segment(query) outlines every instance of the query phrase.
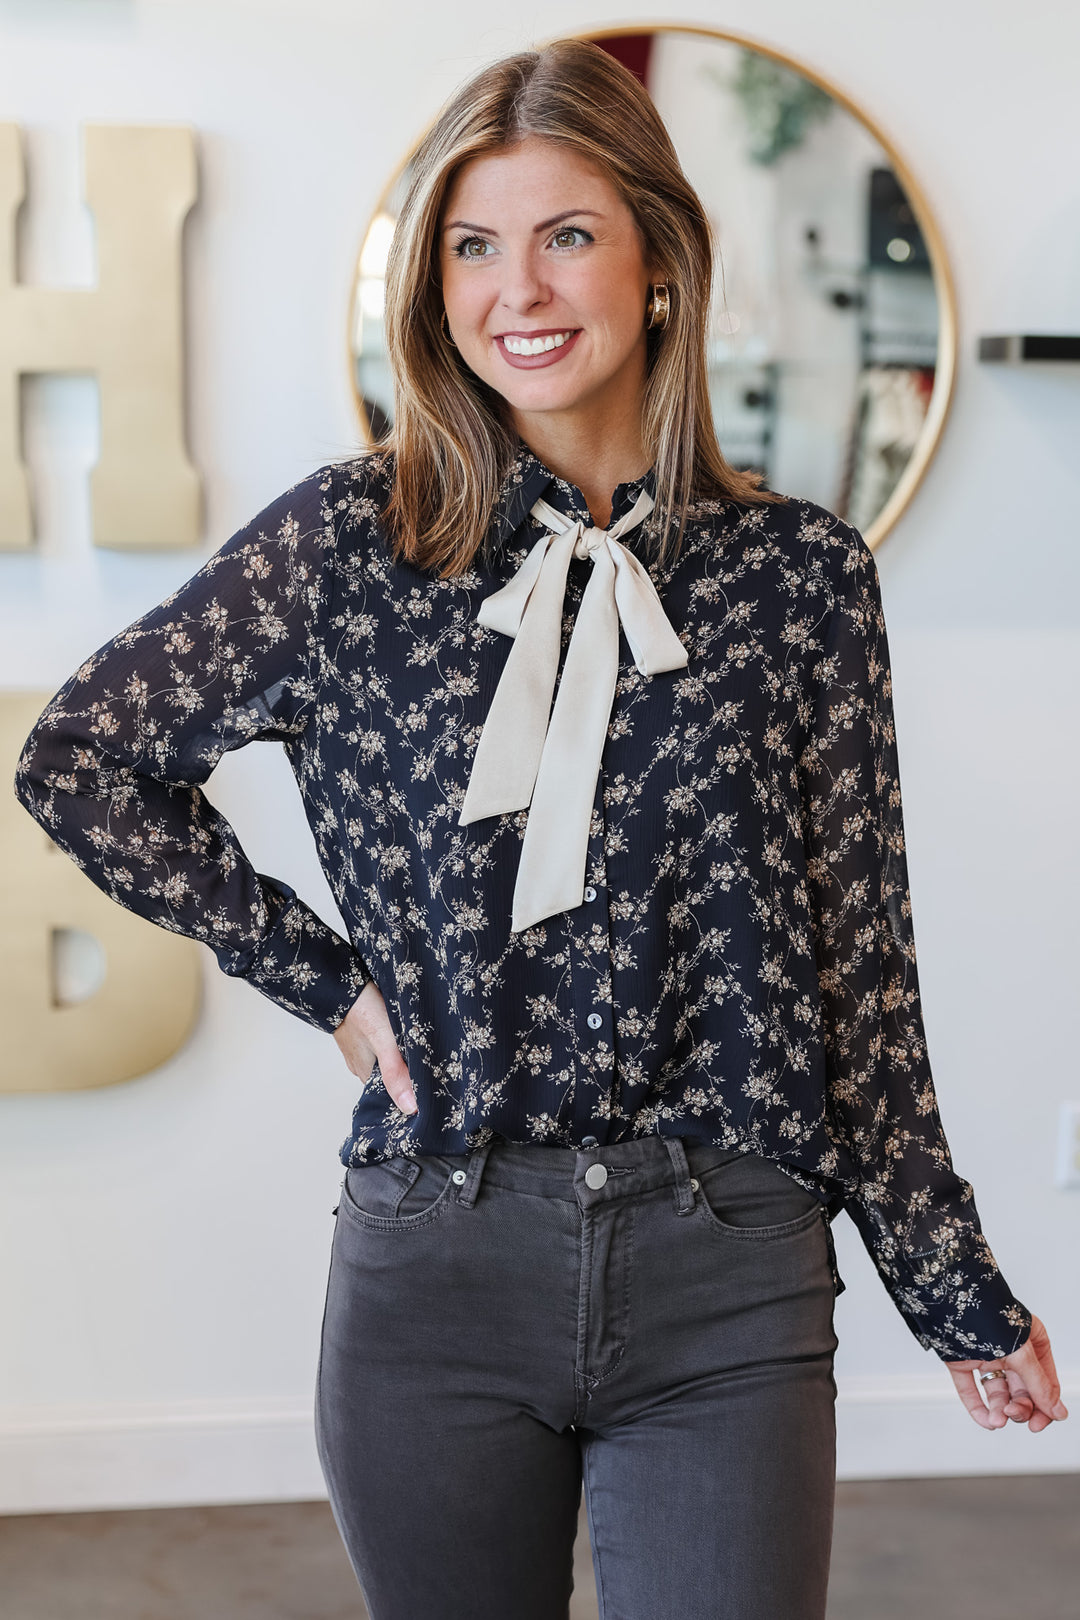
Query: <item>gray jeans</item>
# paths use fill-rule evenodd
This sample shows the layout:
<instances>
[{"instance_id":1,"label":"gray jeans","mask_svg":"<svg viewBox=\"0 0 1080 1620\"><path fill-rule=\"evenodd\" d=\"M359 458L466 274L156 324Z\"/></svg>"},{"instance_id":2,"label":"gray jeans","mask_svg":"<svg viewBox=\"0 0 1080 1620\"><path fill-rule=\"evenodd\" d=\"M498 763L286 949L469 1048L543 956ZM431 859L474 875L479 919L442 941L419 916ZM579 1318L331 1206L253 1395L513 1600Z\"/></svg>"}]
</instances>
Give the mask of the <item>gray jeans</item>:
<instances>
[{"instance_id":1,"label":"gray jeans","mask_svg":"<svg viewBox=\"0 0 1080 1620\"><path fill-rule=\"evenodd\" d=\"M584 1486L602 1620L824 1620L835 1494L834 1251L824 1206L768 1159L655 1136L587 1150L496 1141L470 1154L402 1157L346 1171L333 1239L316 1392L316 1438L334 1516L373 1620L566 1620L572 1585L572 1550Z\"/></svg>"}]
</instances>

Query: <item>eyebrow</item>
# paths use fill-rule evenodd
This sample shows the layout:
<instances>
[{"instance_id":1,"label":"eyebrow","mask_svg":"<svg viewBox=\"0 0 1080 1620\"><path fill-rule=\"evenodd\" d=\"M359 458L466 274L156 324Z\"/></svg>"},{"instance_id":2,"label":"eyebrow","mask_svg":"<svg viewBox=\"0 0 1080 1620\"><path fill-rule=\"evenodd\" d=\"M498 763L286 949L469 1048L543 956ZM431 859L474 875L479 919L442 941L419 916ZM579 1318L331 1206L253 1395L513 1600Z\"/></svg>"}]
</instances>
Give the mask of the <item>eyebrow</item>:
<instances>
[{"instance_id":1,"label":"eyebrow","mask_svg":"<svg viewBox=\"0 0 1080 1620\"><path fill-rule=\"evenodd\" d=\"M583 209L568 209L534 226L534 233L538 233L570 217L590 216L599 218L603 217L597 210ZM458 228L465 229L484 235L498 236L498 232L492 228L486 227L462 220L455 220L448 223L443 229L447 231Z\"/></svg>"}]
</instances>

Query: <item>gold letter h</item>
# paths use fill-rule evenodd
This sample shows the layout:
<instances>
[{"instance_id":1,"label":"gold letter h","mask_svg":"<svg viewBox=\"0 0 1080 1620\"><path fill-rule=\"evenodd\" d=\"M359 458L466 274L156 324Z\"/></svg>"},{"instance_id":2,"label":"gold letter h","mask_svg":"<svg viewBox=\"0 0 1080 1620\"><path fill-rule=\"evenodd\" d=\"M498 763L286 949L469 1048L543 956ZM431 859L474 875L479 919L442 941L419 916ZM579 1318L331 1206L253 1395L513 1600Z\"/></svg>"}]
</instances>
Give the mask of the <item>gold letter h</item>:
<instances>
[{"instance_id":1,"label":"gold letter h","mask_svg":"<svg viewBox=\"0 0 1080 1620\"><path fill-rule=\"evenodd\" d=\"M95 219L99 284L94 288L55 289L23 285L15 282L15 218L26 189L18 125L0 123L0 550L26 550L32 546L33 530L28 482L20 456L19 375L37 372L96 372L101 402L101 453L91 475L92 535L98 546L135 550L195 546L200 538L200 479L187 457L184 441L181 232L184 219L197 194L193 131L186 127L84 126L86 197Z\"/></svg>"}]
</instances>

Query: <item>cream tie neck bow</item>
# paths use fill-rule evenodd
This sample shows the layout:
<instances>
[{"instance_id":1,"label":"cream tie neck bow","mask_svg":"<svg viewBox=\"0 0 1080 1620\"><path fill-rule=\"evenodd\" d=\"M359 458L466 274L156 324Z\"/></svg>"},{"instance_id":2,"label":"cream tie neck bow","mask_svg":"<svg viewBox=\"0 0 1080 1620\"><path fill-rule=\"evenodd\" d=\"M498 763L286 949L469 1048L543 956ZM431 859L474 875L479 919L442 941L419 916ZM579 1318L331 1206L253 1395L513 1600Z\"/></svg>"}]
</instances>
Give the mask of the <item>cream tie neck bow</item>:
<instances>
[{"instance_id":1,"label":"cream tie neck bow","mask_svg":"<svg viewBox=\"0 0 1080 1620\"><path fill-rule=\"evenodd\" d=\"M687 665L688 656L665 613L647 570L618 539L647 517L655 502L643 489L633 507L607 531L570 519L540 499L530 510L550 530L536 541L513 578L481 603L477 621L514 638L479 740L458 825L530 806L515 883L511 929L513 933L582 903L591 814L618 674L618 636L620 620L638 669L647 676ZM559 660L566 579L571 555L593 560L570 640L554 707L551 702Z\"/></svg>"}]
</instances>

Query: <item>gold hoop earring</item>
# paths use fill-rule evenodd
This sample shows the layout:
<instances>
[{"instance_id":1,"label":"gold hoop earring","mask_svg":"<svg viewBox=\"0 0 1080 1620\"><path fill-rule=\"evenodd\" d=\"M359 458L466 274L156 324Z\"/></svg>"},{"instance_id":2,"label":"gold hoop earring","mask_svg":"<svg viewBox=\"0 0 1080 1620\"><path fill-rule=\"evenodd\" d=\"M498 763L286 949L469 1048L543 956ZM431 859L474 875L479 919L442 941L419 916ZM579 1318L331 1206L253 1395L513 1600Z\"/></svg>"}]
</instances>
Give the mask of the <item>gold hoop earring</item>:
<instances>
[{"instance_id":1,"label":"gold hoop earring","mask_svg":"<svg viewBox=\"0 0 1080 1620\"><path fill-rule=\"evenodd\" d=\"M667 326L671 312L671 298L667 283L653 284L646 307L646 328L661 330Z\"/></svg>"},{"instance_id":2,"label":"gold hoop earring","mask_svg":"<svg viewBox=\"0 0 1080 1620\"><path fill-rule=\"evenodd\" d=\"M440 324L443 337L449 346L457 347L456 343L453 339L447 324L447 313L444 307L441 315Z\"/></svg>"}]
</instances>

